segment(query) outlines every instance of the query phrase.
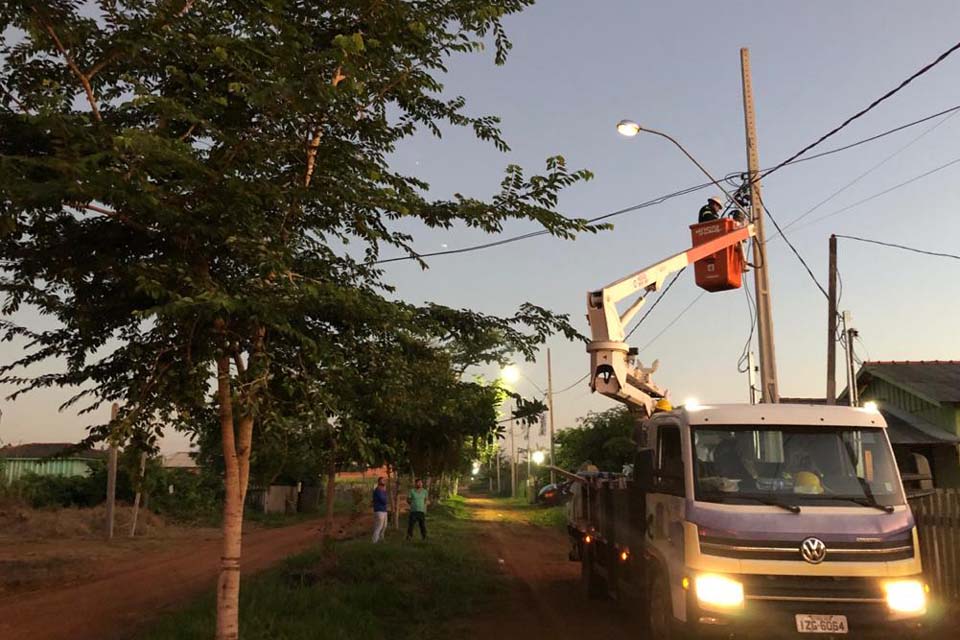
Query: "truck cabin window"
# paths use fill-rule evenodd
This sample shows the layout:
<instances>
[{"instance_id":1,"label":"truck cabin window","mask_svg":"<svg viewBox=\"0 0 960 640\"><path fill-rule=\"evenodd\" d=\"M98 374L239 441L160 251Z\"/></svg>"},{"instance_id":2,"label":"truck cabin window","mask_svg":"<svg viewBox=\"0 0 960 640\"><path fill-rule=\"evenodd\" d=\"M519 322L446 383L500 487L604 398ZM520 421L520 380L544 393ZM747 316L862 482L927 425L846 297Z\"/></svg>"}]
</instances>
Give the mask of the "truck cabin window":
<instances>
[{"instance_id":1,"label":"truck cabin window","mask_svg":"<svg viewBox=\"0 0 960 640\"><path fill-rule=\"evenodd\" d=\"M883 430L875 428L764 426L711 427L697 428L693 431L695 490L696 500L747 504L759 500L772 500L792 505L816 505L849 506L853 504L888 506L904 504L893 456Z\"/></svg>"}]
</instances>

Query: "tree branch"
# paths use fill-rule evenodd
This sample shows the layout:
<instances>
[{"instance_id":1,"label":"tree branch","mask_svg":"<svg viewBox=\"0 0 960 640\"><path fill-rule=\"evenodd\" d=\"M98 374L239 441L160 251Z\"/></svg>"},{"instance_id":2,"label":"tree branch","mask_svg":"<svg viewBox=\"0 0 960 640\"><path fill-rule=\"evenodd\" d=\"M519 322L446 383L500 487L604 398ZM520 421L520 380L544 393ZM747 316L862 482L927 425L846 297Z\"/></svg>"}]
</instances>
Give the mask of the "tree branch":
<instances>
[{"instance_id":1,"label":"tree branch","mask_svg":"<svg viewBox=\"0 0 960 640\"><path fill-rule=\"evenodd\" d=\"M320 126L318 126L316 130L312 135L308 145L307 156L307 164L304 182L304 187L309 187L315 167L315 163L322 134ZM342 67L338 66L334 73L331 83L335 89L346 77L342 72Z\"/></svg>"},{"instance_id":2,"label":"tree branch","mask_svg":"<svg viewBox=\"0 0 960 640\"><path fill-rule=\"evenodd\" d=\"M51 25L45 22L41 22L42 25L53 40L57 49L61 53L70 69L80 82L86 94L87 100L92 110L93 115L96 121L101 122L102 119L95 95L92 88L89 77L82 72L71 55L67 51Z\"/></svg>"}]
</instances>

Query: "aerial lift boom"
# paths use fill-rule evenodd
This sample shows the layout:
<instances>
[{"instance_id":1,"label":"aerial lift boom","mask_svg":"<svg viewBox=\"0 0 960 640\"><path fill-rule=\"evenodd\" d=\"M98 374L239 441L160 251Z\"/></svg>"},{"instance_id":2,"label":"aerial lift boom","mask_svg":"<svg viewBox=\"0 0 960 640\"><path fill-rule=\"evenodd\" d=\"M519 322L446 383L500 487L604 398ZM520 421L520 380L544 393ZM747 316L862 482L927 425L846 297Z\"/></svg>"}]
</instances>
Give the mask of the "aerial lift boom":
<instances>
[{"instance_id":1,"label":"aerial lift boom","mask_svg":"<svg viewBox=\"0 0 960 640\"><path fill-rule=\"evenodd\" d=\"M657 400L666 396L666 391L653 382L651 377L660 362L655 360L651 367L645 368L636 358L637 353L625 341L625 327L645 303L647 294L661 289L667 276L703 259L736 245L756 235L754 225L748 224L702 243L614 282L600 290L587 292L588 319L591 330L591 339L587 347L591 360L590 383L591 389L624 403L645 417L652 414ZM637 293L642 293L621 315L617 308L618 303Z\"/></svg>"}]
</instances>

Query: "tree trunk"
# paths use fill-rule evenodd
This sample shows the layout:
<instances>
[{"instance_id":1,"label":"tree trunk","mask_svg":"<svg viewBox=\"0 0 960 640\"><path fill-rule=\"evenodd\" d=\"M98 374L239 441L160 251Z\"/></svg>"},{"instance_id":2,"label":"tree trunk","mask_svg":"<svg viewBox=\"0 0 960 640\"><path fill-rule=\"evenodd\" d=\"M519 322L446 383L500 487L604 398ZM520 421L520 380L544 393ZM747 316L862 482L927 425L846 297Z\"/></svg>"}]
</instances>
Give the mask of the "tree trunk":
<instances>
[{"instance_id":1,"label":"tree trunk","mask_svg":"<svg viewBox=\"0 0 960 640\"><path fill-rule=\"evenodd\" d=\"M254 422L253 416L245 413L237 420L234 415L230 376L230 359L224 356L217 359L218 385L218 398L225 469L225 496L222 529L223 533L221 563L217 592L217 613L216 640L237 640L239 636L239 606L240 568L243 510L249 475L250 452ZM239 428L235 431L235 420Z\"/></svg>"},{"instance_id":2,"label":"tree trunk","mask_svg":"<svg viewBox=\"0 0 960 640\"><path fill-rule=\"evenodd\" d=\"M394 483L392 488L392 492L394 505L393 520L394 518L394 528L398 531L400 526L399 524L400 502L399 493L400 495L400 473L398 469L394 468Z\"/></svg>"},{"instance_id":3,"label":"tree trunk","mask_svg":"<svg viewBox=\"0 0 960 640\"><path fill-rule=\"evenodd\" d=\"M336 463L334 457L328 465L327 470L327 479L325 501L325 518L322 530L322 539L325 540L331 535L334 524L334 512L336 493Z\"/></svg>"}]
</instances>

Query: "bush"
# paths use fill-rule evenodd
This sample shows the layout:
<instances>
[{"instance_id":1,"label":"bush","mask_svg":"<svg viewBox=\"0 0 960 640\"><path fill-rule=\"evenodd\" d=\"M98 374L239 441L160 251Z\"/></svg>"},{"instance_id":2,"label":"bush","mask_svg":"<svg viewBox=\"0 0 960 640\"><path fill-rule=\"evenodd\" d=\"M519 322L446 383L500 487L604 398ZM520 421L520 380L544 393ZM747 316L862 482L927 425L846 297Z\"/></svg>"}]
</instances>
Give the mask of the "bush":
<instances>
[{"instance_id":1,"label":"bush","mask_svg":"<svg viewBox=\"0 0 960 640\"><path fill-rule=\"evenodd\" d=\"M8 491L36 508L65 507L94 507L105 500L105 480L101 484L95 475L70 477L48 476L29 473L10 484Z\"/></svg>"},{"instance_id":2,"label":"bush","mask_svg":"<svg viewBox=\"0 0 960 640\"><path fill-rule=\"evenodd\" d=\"M196 473L181 469L165 469L149 479L150 491L150 508L169 519L189 524L212 525L218 524L222 515L223 493L223 482L217 475L203 471ZM172 486L174 493L169 493Z\"/></svg>"}]
</instances>

